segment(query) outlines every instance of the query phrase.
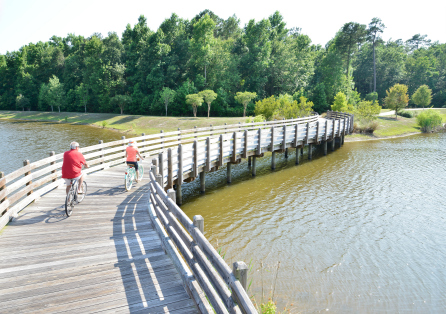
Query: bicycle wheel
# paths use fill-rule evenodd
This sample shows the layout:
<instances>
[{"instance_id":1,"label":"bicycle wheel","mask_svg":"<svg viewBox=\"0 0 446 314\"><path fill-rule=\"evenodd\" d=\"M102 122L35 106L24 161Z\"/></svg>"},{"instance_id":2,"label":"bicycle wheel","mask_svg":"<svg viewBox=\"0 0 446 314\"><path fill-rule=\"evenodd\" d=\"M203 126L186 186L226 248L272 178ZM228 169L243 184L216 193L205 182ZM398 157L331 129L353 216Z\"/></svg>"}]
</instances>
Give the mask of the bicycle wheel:
<instances>
[{"instance_id":1,"label":"bicycle wheel","mask_svg":"<svg viewBox=\"0 0 446 314\"><path fill-rule=\"evenodd\" d=\"M67 195L66 197L65 204L65 210L68 217L70 217L73 211L74 207L74 202L75 204L74 197L74 191L72 190L70 190Z\"/></svg>"},{"instance_id":2,"label":"bicycle wheel","mask_svg":"<svg viewBox=\"0 0 446 314\"><path fill-rule=\"evenodd\" d=\"M127 171L127 173L125 175L125 190L128 191L132 188L133 181L133 177L131 173L131 171Z\"/></svg>"},{"instance_id":3,"label":"bicycle wheel","mask_svg":"<svg viewBox=\"0 0 446 314\"><path fill-rule=\"evenodd\" d=\"M143 166L140 164L139 163L138 170L139 180L142 180L144 172Z\"/></svg>"},{"instance_id":4,"label":"bicycle wheel","mask_svg":"<svg viewBox=\"0 0 446 314\"><path fill-rule=\"evenodd\" d=\"M84 180L82 184L82 189L83 193L81 194L78 193L77 196L77 203L78 203L82 202L85 197L87 193L87 184Z\"/></svg>"}]
</instances>

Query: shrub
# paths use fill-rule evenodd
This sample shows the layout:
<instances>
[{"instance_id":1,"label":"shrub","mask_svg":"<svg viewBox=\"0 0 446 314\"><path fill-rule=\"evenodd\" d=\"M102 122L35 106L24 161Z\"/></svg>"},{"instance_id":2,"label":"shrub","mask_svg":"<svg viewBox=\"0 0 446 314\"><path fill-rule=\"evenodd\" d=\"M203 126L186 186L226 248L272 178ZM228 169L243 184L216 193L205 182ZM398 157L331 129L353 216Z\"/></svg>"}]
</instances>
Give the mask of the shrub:
<instances>
[{"instance_id":1,"label":"shrub","mask_svg":"<svg viewBox=\"0 0 446 314\"><path fill-rule=\"evenodd\" d=\"M441 116L437 111L433 110L425 110L417 116L417 122L421 129L421 131L427 133L427 132L431 132L439 128L442 124L442 120Z\"/></svg>"},{"instance_id":2,"label":"shrub","mask_svg":"<svg viewBox=\"0 0 446 314\"><path fill-rule=\"evenodd\" d=\"M266 120L266 118L261 114L254 117L250 116L249 116L246 118L245 123L258 122L262 122Z\"/></svg>"},{"instance_id":3,"label":"shrub","mask_svg":"<svg viewBox=\"0 0 446 314\"><path fill-rule=\"evenodd\" d=\"M353 132L356 133L373 134L374 131L378 129L378 122L376 121L369 121L369 122L358 124L360 123L354 122L353 128Z\"/></svg>"},{"instance_id":4,"label":"shrub","mask_svg":"<svg viewBox=\"0 0 446 314\"><path fill-rule=\"evenodd\" d=\"M108 124L108 122L104 120L104 121L101 122L102 127L105 128Z\"/></svg>"},{"instance_id":5,"label":"shrub","mask_svg":"<svg viewBox=\"0 0 446 314\"><path fill-rule=\"evenodd\" d=\"M413 118L414 116L414 115L412 112L408 111L401 111L397 113L399 114L397 115L400 115L402 117L409 118Z\"/></svg>"}]
</instances>

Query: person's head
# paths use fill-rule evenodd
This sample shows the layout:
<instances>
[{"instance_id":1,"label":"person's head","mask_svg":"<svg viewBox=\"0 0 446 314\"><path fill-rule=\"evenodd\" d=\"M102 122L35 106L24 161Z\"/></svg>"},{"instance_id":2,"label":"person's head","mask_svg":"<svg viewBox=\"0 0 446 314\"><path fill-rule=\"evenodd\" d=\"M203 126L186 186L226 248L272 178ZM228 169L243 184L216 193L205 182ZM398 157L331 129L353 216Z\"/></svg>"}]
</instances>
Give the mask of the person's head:
<instances>
[{"instance_id":1,"label":"person's head","mask_svg":"<svg viewBox=\"0 0 446 314\"><path fill-rule=\"evenodd\" d=\"M135 147L136 145L136 141L132 140L129 140L128 145L128 146L132 146Z\"/></svg>"},{"instance_id":2,"label":"person's head","mask_svg":"<svg viewBox=\"0 0 446 314\"><path fill-rule=\"evenodd\" d=\"M70 148L71 150L78 149L79 147L79 143L77 142L71 142L70 144Z\"/></svg>"}]
</instances>

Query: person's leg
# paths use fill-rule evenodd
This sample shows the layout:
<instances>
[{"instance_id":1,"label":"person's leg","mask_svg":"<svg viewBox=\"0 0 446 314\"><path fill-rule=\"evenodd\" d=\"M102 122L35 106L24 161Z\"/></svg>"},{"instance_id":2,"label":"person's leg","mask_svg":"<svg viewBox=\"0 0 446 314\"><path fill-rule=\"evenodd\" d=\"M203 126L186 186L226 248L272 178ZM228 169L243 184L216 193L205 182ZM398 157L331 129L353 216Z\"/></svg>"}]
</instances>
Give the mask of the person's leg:
<instances>
[{"instance_id":1,"label":"person's leg","mask_svg":"<svg viewBox=\"0 0 446 314\"><path fill-rule=\"evenodd\" d=\"M79 179L78 192L79 193L83 193L82 185L83 181L83 177L84 175L82 174Z\"/></svg>"},{"instance_id":2,"label":"person's leg","mask_svg":"<svg viewBox=\"0 0 446 314\"><path fill-rule=\"evenodd\" d=\"M71 187L71 185L67 185L66 188L66 193L67 195Z\"/></svg>"},{"instance_id":3,"label":"person's leg","mask_svg":"<svg viewBox=\"0 0 446 314\"><path fill-rule=\"evenodd\" d=\"M135 163L136 178L137 183L139 180L139 175L138 168L139 170L138 166L138 162Z\"/></svg>"}]
</instances>

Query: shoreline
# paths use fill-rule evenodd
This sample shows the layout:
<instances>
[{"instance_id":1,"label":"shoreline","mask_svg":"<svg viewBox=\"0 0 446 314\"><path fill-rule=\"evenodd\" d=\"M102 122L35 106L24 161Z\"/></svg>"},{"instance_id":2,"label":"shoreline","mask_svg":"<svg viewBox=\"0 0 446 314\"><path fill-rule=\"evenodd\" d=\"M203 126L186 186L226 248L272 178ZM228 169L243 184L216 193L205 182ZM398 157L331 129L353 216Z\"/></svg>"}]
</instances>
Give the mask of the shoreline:
<instances>
[{"instance_id":1,"label":"shoreline","mask_svg":"<svg viewBox=\"0 0 446 314\"><path fill-rule=\"evenodd\" d=\"M383 140L390 139L407 137L415 135L422 134L422 132L413 132L411 133L407 133L398 135L394 135L385 137L381 137L369 136L365 135L360 137L348 137L351 135L347 135L345 138L345 143L352 142L359 142L368 141ZM359 133L355 133L353 134L357 134Z\"/></svg>"}]
</instances>

